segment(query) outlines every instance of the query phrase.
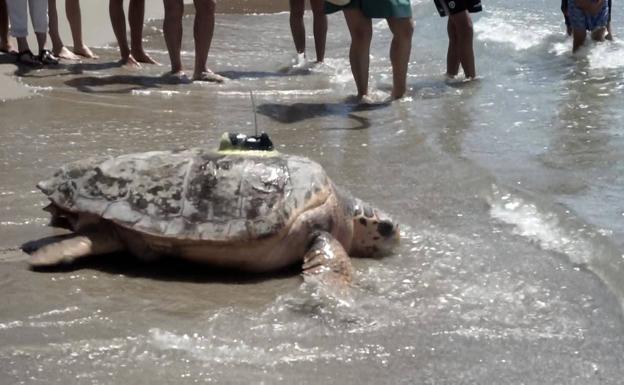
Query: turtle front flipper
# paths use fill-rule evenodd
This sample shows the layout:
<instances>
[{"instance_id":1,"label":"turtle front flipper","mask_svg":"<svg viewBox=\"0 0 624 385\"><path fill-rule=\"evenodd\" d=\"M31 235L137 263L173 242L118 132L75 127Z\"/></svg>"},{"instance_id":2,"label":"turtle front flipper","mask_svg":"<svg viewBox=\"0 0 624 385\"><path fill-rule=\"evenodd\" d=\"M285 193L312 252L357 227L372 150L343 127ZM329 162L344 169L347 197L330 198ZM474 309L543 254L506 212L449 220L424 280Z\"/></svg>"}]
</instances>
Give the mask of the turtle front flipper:
<instances>
[{"instance_id":1,"label":"turtle front flipper","mask_svg":"<svg viewBox=\"0 0 624 385\"><path fill-rule=\"evenodd\" d=\"M123 250L123 245L115 235L107 231L93 231L80 234L76 234L69 238L43 246L32 253L28 263L33 267L41 267L52 266L71 263L78 259L92 255L105 254Z\"/></svg>"},{"instance_id":2,"label":"turtle front flipper","mask_svg":"<svg viewBox=\"0 0 624 385\"><path fill-rule=\"evenodd\" d=\"M304 280L307 282L311 280L319 281L327 286L334 287L341 289L348 287L352 280L353 268L349 257L346 251L340 243L330 234L326 232L319 232L312 241L309 249L304 257L303 270Z\"/></svg>"}]
</instances>

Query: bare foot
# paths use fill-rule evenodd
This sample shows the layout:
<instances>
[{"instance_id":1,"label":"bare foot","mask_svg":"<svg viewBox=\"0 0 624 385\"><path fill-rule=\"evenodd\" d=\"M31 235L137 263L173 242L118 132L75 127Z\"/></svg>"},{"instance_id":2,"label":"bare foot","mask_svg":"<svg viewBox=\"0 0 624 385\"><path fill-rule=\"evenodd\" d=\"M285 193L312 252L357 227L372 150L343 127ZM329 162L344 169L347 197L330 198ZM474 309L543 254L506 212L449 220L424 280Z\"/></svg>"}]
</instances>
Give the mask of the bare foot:
<instances>
[{"instance_id":1,"label":"bare foot","mask_svg":"<svg viewBox=\"0 0 624 385\"><path fill-rule=\"evenodd\" d=\"M392 90L392 92L390 98L393 100L397 100L402 98L405 96L406 90L404 89L400 90Z\"/></svg>"},{"instance_id":2,"label":"bare foot","mask_svg":"<svg viewBox=\"0 0 624 385\"><path fill-rule=\"evenodd\" d=\"M59 50L60 49L55 49L53 53L54 53L55 56L63 59L76 61L80 60L80 57L75 54L66 47L64 46Z\"/></svg>"},{"instance_id":3,"label":"bare foot","mask_svg":"<svg viewBox=\"0 0 624 385\"><path fill-rule=\"evenodd\" d=\"M132 55L135 58L137 62L151 64L160 65L160 63L158 62L146 53L147 52L141 51L137 51L139 52L133 52Z\"/></svg>"},{"instance_id":4,"label":"bare foot","mask_svg":"<svg viewBox=\"0 0 624 385\"><path fill-rule=\"evenodd\" d=\"M0 52L7 53L9 53L16 52L11 44L7 42L2 42L0 45Z\"/></svg>"},{"instance_id":5,"label":"bare foot","mask_svg":"<svg viewBox=\"0 0 624 385\"><path fill-rule=\"evenodd\" d=\"M77 55L90 59L98 59L99 57L90 50L86 45L82 45L82 47L74 47L73 52Z\"/></svg>"},{"instance_id":6,"label":"bare foot","mask_svg":"<svg viewBox=\"0 0 624 385\"><path fill-rule=\"evenodd\" d=\"M226 81L226 78L209 70L205 71L203 71L199 73L195 73L193 76L193 81L200 81L207 82L222 83Z\"/></svg>"},{"instance_id":7,"label":"bare foot","mask_svg":"<svg viewBox=\"0 0 624 385\"><path fill-rule=\"evenodd\" d=\"M346 104L363 105L367 105L374 104L375 102L373 98L367 94L363 95L351 95L346 98L345 101Z\"/></svg>"},{"instance_id":8,"label":"bare foot","mask_svg":"<svg viewBox=\"0 0 624 385\"><path fill-rule=\"evenodd\" d=\"M131 55L127 56L129 57L122 57L120 61L119 62L122 66L130 68L141 68L141 66L139 62Z\"/></svg>"}]
</instances>

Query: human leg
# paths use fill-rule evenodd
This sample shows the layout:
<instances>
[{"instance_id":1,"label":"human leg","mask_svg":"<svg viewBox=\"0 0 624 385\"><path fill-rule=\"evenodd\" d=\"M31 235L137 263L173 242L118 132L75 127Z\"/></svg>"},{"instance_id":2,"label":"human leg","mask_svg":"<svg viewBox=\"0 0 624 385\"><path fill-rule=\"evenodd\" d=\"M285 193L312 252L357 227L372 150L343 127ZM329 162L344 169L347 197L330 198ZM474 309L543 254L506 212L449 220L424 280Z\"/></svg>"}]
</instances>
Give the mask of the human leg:
<instances>
[{"instance_id":1,"label":"human leg","mask_svg":"<svg viewBox=\"0 0 624 385\"><path fill-rule=\"evenodd\" d=\"M58 15L56 5L56 0L48 0L49 35L51 39L52 45L52 50L54 54L60 57L72 60L78 59L79 58L66 48L63 43L59 32Z\"/></svg>"},{"instance_id":2,"label":"human leg","mask_svg":"<svg viewBox=\"0 0 624 385\"><path fill-rule=\"evenodd\" d=\"M324 0L310 0L313 16L313 29L317 62L323 62L325 53L326 40L328 25L324 7Z\"/></svg>"},{"instance_id":3,"label":"human leg","mask_svg":"<svg viewBox=\"0 0 624 385\"><path fill-rule=\"evenodd\" d=\"M27 39L28 31L28 26L27 22L28 12L27 3L22 0L6 0L7 7L10 23L10 32L12 36L16 38L17 42L19 55L18 60L22 57L22 55L30 51ZM25 60L32 57L32 53L28 58L24 55Z\"/></svg>"},{"instance_id":4,"label":"human leg","mask_svg":"<svg viewBox=\"0 0 624 385\"><path fill-rule=\"evenodd\" d=\"M456 46L455 49L466 78L472 78L476 77L475 63L473 45L473 26L471 18L467 10L449 16L449 23L452 23L455 33Z\"/></svg>"},{"instance_id":5,"label":"human leg","mask_svg":"<svg viewBox=\"0 0 624 385\"><path fill-rule=\"evenodd\" d=\"M30 14L39 50L38 60L43 64L50 65L55 65L59 63L58 58L53 55L53 53L45 48L48 32L48 0L28 0Z\"/></svg>"},{"instance_id":6,"label":"human leg","mask_svg":"<svg viewBox=\"0 0 624 385\"><path fill-rule=\"evenodd\" d=\"M303 18L305 9L305 0L289 0L290 10L290 19L289 17L291 32L297 53L301 54L301 53L305 54L305 27Z\"/></svg>"},{"instance_id":7,"label":"human leg","mask_svg":"<svg viewBox=\"0 0 624 385\"><path fill-rule=\"evenodd\" d=\"M346 8L343 12L350 32L351 42L349 56L351 69L356 85L358 98L362 98L368 94L368 84L370 57L370 46L372 38L372 20L364 15L360 9L356 8Z\"/></svg>"},{"instance_id":8,"label":"human leg","mask_svg":"<svg viewBox=\"0 0 624 385\"><path fill-rule=\"evenodd\" d=\"M145 9L145 0L130 0L129 7L129 18L131 41L131 54L138 62L152 64L160 64L147 54L144 49L142 40L143 36L143 28Z\"/></svg>"},{"instance_id":9,"label":"human leg","mask_svg":"<svg viewBox=\"0 0 624 385\"><path fill-rule=\"evenodd\" d=\"M590 15L586 13L583 9L579 8L576 3L576 0L568 0L568 14L572 30L573 44L572 51L575 52L584 44L586 37L588 29L592 29L590 24L591 20Z\"/></svg>"},{"instance_id":10,"label":"human leg","mask_svg":"<svg viewBox=\"0 0 624 385\"><path fill-rule=\"evenodd\" d=\"M390 18L386 20L393 35L390 51L390 58L393 70L393 81L392 98L397 99L403 97L406 91L406 85L407 73L411 50L413 31L413 23L411 18Z\"/></svg>"},{"instance_id":11,"label":"human leg","mask_svg":"<svg viewBox=\"0 0 624 385\"><path fill-rule=\"evenodd\" d=\"M586 36L586 30L584 29L573 28L573 52L576 52L584 43Z\"/></svg>"},{"instance_id":12,"label":"human leg","mask_svg":"<svg viewBox=\"0 0 624 385\"><path fill-rule=\"evenodd\" d=\"M121 58L120 62L125 65L137 67L141 65L132 57L128 43L127 38L125 15L123 7L123 0L109 0L109 14L113 30L119 47Z\"/></svg>"},{"instance_id":13,"label":"human leg","mask_svg":"<svg viewBox=\"0 0 624 385\"><path fill-rule=\"evenodd\" d=\"M174 74L182 73L181 51L182 37L182 21L184 6L182 0L164 0L164 17L163 28L164 36L171 62L171 72Z\"/></svg>"},{"instance_id":14,"label":"human leg","mask_svg":"<svg viewBox=\"0 0 624 385\"><path fill-rule=\"evenodd\" d=\"M79 0L66 0L65 5L66 14L70 27L74 44L73 48L73 52L78 55L88 58L98 58L84 43L82 39L82 35L81 12Z\"/></svg>"},{"instance_id":15,"label":"human leg","mask_svg":"<svg viewBox=\"0 0 624 385\"><path fill-rule=\"evenodd\" d=\"M607 28L605 27L600 27L595 29L591 32L591 36L592 40L597 41L603 41L606 39L607 33Z\"/></svg>"},{"instance_id":16,"label":"human leg","mask_svg":"<svg viewBox=\"0 0 624 385\"><path fill-rule=\"evenodd\" d=\"M12 47L9 40L9 18L7 5L5 0L0 0L0 51L5 52L11 52L13 48Z\"/></svg>"},{"instance_id":17,"label":"human leg","mask_svg":"<svg viewBox=\"0 0 624 385\"><path fill-rule=\"evenodd\" d=\"M458 75L460 64L460 59L458 49L458 40L457 31L455 27L455 24L451 22L450 17L447 23L447 31L449 42L447 53L447 70L446 74L448 78L453 78Z\"/></svg>"},{"instance_id":18,"label":"human leg","mask_svg":"<svg viewBox=\"0 0 624 385\"><path fill-rule=\"evenodd\" d=\"M607 30L607 34L606 39L609 40L613 40L613 37L611 27L611 20L612 4L612 0L608 0L608 9L609 7L608 16L608 20L606 28Z\"/></svg>"},{"instance_id":19,"label":"human leg","mask_svg":"<svg viewBox=\"0 0 624 385\"><path fill-rule=\"evenodd\" d=\"M48 0L28 0L30 15L35 33L38 46L40 52L44 50L48 32Z\"/></svg>"},{"instance_id":20,"label":"human leg","mask_svg":"<svg viewBox=\"0 0 624 385\"><path fill-rule=\"evenodd\" d=\"M195 65L194 69L193 80L216 82L222 82L226 79L220 75L216 74L207 67L207 60L214 32L216 3L216 0L194 0L196 10L196 14L194 22L195 58Z\"/></svg>"}]
</instances>

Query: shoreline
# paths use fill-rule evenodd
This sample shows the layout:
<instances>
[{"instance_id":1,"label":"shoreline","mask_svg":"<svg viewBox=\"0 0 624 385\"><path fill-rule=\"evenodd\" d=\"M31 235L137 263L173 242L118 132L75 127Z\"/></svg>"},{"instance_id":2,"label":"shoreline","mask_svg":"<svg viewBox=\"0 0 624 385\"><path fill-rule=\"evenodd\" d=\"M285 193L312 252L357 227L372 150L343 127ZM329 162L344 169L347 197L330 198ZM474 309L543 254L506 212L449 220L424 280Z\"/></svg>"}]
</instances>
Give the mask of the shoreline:
<instances>
[{"instance_id":1,"label":"shoreline","mask_svg":"<svg viewBox=\"0 0 624 385\"><path fill-rule=\"evenodd\" d=\"M83 40L88 47L99 47L110 44L116 44L116 40L111 26L108 9L108 2L93 2L89 0L84 0L79 3L81 7ZM289 11L288 0L219 0L217 4L217 14L275 13ZM17 81L14 73L16 68L11 59L0 53L0 104L9 100L20 99L31 95L28 89ZM59 32L65 45L71 47L73 43L69 26L65 12L65 0L57 0L57 9L59 20ZM145 21L164 18L164 10L162 1L150 1L145 3ZM29 22L29 43L30 47L36 47L36 41ZM192 9L192 0L184 0L187 7ZM51 47L49 36L46 46ZM124 8L127 17L127 0ZM16 46L15 40L11 38L12 44Z\"/></svg>"}]
</instances>

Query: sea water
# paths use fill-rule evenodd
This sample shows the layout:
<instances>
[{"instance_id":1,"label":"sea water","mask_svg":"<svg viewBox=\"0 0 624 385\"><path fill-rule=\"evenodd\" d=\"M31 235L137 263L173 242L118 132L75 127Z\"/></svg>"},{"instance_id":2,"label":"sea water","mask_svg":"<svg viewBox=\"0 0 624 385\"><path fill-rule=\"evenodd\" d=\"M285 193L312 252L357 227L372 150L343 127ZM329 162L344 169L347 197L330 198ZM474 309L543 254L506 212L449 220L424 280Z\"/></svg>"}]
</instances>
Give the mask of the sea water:
<instances>
[{"instance_id":1,"label":"sea water","mask_svg":"<svg viewBox=\"0 0 624 385\"><path fill-rule=\"evenodd\" d=\"M624 254L624 53L622 19L617 2L613 15L614 42L592 43L573 56L557 2L541 0L484 2L484 12L473 15L478 81L445 82L446 20L439 17L431 1L413 1L415 28L406 99L388 105L360 106L349 101L354 89L348 61L349 36L342 15L330 16L326 62L322 65L296 62L286 14L219 15L208 65L231 80L225 84L170 85L159 79L167 65L132 71L111 65L118 55L113 45L96 48L102 60L19 74L31 97L1 104L0 233L0 383L5 384L215 383L396 384L620 384L624 377L623 264ZM280 151L308 156L324 165L335 183L390 213L401 223L402 244L391 258L353 260L357 278L347 299L300 280L298 269L275 276L224 275L206 268L171 262L145 266L122 254L90 261L73 268L45 273L30 271L18 249L22 243L56 233L45 226L44 198L32 187L65 162L90 156L197 146L215 146L223 131L255 132L249 90L254 90L259 130L268 132ZM391 36L384 20L374 20L370 88L378 100L389 94L392 80L388 52ZM160 62L168 63L159 19L146 27L145 46ZM189 69L193 64L192 17L184 18L183 60ZM308 57L314 59L312 39L308 36Z\"/></svg>"}]
</instances>

